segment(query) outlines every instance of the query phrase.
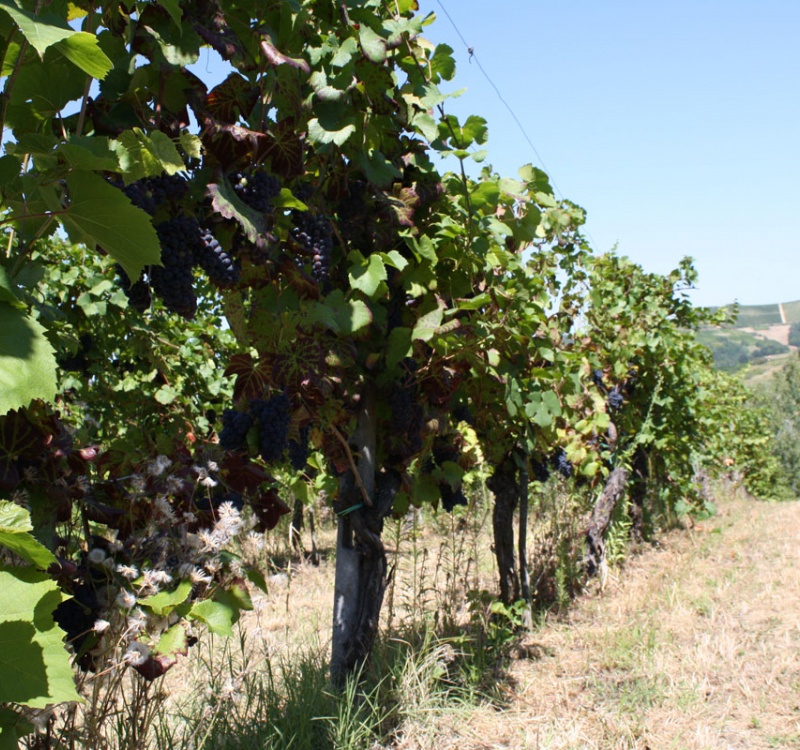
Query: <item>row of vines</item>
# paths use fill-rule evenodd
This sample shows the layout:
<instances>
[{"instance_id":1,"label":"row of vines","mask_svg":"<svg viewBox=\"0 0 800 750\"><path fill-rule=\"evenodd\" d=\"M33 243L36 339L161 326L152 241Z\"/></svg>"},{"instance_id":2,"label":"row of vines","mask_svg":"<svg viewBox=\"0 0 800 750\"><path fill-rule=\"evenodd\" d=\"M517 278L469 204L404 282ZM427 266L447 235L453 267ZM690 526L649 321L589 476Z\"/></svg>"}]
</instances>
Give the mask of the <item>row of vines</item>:
<instances>
[{"instance_id":1,"label":"row of vines","mask_svg":"<svg viewBox=\"0 0 800 750\"><path fill-rule=\"evenodd\" d=\"M466 500L462 486L472 471L488 469L501 601L530 599L524 536L528 482L545 481L550 471L572 476L596 502L587 534L586 573L603 567L603 537L618 498L629 497L634 535L646 536L653 516L712 511L695 478L735 466L756 494L770 495L776 482L762 416L746 407L742 388L711 370L708 352L694 340L698 327L723 320L687 301L696 273L688 260L669 276L652 275L622 257L592 254L580 232L584 210L556 196L545 172L527 165L512 180L486 167L487 122L447 115L445 86L456 73L451 49L427 41L415 0L166 0L113 3L53 0L0 0L2 258L0 286L0 748L12 748L31 728L29 710L80 699L75 677L128 668L150 681L168 671L203 629L226 635L249 601L249 588L266 586L257 550L294 498L307 499L325 492L338 518L331 679L338 686L369 657L376 634L388 575L383 520L426 505L446 512ZM190 67L210 48L228 75L211 89Z\"/></svg>"}]
</instances>

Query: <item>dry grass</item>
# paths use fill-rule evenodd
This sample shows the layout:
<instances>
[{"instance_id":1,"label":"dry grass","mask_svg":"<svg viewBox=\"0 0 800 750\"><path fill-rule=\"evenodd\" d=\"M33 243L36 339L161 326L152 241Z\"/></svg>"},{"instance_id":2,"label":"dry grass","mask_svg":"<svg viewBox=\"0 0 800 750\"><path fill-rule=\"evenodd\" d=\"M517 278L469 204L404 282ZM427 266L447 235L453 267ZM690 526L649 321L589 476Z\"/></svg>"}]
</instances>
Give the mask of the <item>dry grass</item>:
<instances>
[{"instance_id":1,"label":"dry grass","mask_svg":"<svg viewBox=\"0 0 800 750\"><path fill-rule=\"evenodd\" d=\"M510 709L500 717L493 711L479 711L454 740L453 748L622 748L741 749L800 748L800 504L767 505L740 497L723 503L719 517L685 532L675 532L630 562L601 596L586 596L564 618L554 619L532 638L545 658L517 662L510 673L516 684Z\"/></svg>"},{"instance_id":2,"label":"dry grass","mask_svg":"<svg viewBox=\"0 0 800 750\"><path fill-rule=\"evenodd\" d=\"M709 521L665 535L657 547L647 547L620 570L613 570L603 594L593 588L563 614L553 615L521 644L509 670L498 675L493 700L476 699L468 705L423 705L424 691L411 673L401 691L409 705L386 750L476 750L530 748L753 749L800 748L800 503L769 505L738 496L719 502L720 514ZM427 623L437 629L467 619L464 590L495 586L493 564L486 538L488 519L464 533L463 522L446 516L436 534L423 533L412 524L386 530L398 581L385 606L384 631L395 633ZM319 567L303 564L272 576L270 594L256 598L257 610L243 617L248 655L232 660L257 670L264 660L291 660L300 649L311 649L323 660L328 651L333 567L325 558ZM188 668L185 679L170 682L192 685ZM441 660L434 643L431 659Z\"/></svg>"}]
</instances>

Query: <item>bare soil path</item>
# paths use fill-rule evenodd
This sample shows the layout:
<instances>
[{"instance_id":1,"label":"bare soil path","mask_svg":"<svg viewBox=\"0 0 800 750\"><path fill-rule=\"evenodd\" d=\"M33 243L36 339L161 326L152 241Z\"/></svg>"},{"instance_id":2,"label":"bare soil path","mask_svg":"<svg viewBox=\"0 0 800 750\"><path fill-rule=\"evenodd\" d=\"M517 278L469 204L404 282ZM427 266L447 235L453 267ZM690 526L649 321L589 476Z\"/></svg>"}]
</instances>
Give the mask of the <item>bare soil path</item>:
<instances>
[{"instance_id":1,"label":"bare soil path","mask_svg":"<svg viewBox=\"0 0 800 750\"><path fill-rule=\"evenodd\" d=\"M654 547L633 558L607 585L604 592L588 593L564 618L553 618L527 641L526 658L515 661L510 671L516 687L509 691L509 709L484 708L449 726L445 717L429 747L483 750L506 748L677 749L758 750L762 748L800 748L800 503L767 504L738 496L720 503L720 515L691 529L668 534ZM417 737L415 747L429 746Z\"/></svg>"}]
</instances>

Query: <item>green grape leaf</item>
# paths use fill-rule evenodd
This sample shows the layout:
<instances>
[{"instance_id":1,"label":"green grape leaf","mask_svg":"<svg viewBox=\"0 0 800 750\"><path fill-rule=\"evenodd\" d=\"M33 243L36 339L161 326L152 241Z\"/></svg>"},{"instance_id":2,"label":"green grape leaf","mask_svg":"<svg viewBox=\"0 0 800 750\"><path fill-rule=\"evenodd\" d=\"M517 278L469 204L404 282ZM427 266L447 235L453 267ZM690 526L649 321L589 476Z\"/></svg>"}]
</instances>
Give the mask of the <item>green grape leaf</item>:
<instances>
[{"instance_id":1,"label":"green grape leaf","mask_svg":"<svg viewBox=\"0 0 800 750\"><path fill-rule=\"evenodd\" d=\"M182 11L179 0L157 0L158 4L166 10L178 29L181 29L182 15Z\"/></svg>"},{"instance_id":2,"label":"green grape leaf","mask_svg":"<svg viewBox=\"0 0 800 750\"><path fill-rule=\"evenodd\" d=\"M0 9L7 13L17 25L25 38L41 56L48 47L61 41L77 33L68 26L65 21L52 14L46 13L35 15L21 8L15 3L10 0L0 0Z\"/></svg>"},{"instance_id":3,"label":"green grape leaf","mask_svg":"<svg viewBox=\"0 0 800 750\"><path fill-rule=\"evenodd\" d=\"M154 595L140 600L140 604L147 607L152 610L155 615L162 616L168 614L176 607L186 601L192 593L192 586L191 582L183 579L173 591L162 591Z\"/></svg>"},{"instance_id":4,"label":"green grape leaf","mask_svg":"<svg viewBox=\"0 0 800 750\"><path fill-rule=\"evenodd\" d=\"M148 135L139 128L133 128L122 133L114 144L118 147L119 158L124 174L124 178L127 183L146 177L157 176L165 172L170 175L183 171L186 167L172 139L161 131L154 131Z\"/></svg>"},{"instance_id":5,"label":"green grape leaf","mask_svg":"<svg viewBox=\"0 0 800 750\"><path fill-rule=\"evenodd\" d=\"M4 414L10 410L26 406L35 398L50 401L54 398L57 386L57 367L53 349L46 337L45 329L22 310L4 302L0 302L0 414Z\"/></svg>"},{"instance_id":6,"label":"green grape leaf","mask_svg":"<svg viewBox=\"0 0 800 750\"><path fill-rule=\"evenodd\" d=\"M73 138L68 142L59 144L55 153L62 157L70 168L78 170L106 171L115 172L120 170L118 154L112 149L108 138L97 136Z\"/></svg>"},{"instance_id":7,"label":"green grape leaf","mask_svg":"<svg viewBox=\"0 0 800 750\"><path fill-rule=\"evenodd\" d=\"M360 165L369 181L380 187L387 187L396 179L400 177L400 172L379 150L370 149L364 152L359 152L356 158L356 162Z\"/></svg>"},{"instance_id":8,"label":"green grape leaf","mask_svg":"<svg viewBox=\"0 0 800 750\"><path fill-rule=\"evenodd\" d=\"M223 181L216 183L212 183L207 186L207 192L211 199L213 208L225 218L237 221L251 243L257 244L259 239L266 230L263 215L247 206L236 194L227 181Z\"/></svg>"},{"instance_id":9,"label":"green grape leaf","mask_svg":"<svg viewBox=\"0 0 800 750\"><path fill-rule=\"evenodd\" d=\"M380 288L382 282L387 280L387 272L382 259L378 254L372 254L366 260L359 252L353 252L348 258L354 262L349 271L348 276L351 288L360 290L368 297L372 298Z\"/></svg>"},{"instance_id":10,"label":"green grape leaf","mask_svg":"<svg viewBox=\"0 0 800 750\"><path fill-rule=\"evenodd\" d=\"M0 750L18 750L21 738L34 731L34 726L28 722L19 714L8 708L0 708Z\"/></svg>"},{"instance_id":11,"label":"green grape leaf","mask_svg":"<svg viewBox=\"0 0 800 750\"><path fill-rule=\"evenodd\" d=\"M55 44L54 48L71 62L93 78L102 79L113 69L114 64L100 48L96 36L86 32L76 32Z\"/></svg>"},{"instance_id":12,"label":"green grape leaf","mask_svg":"<svg viewBox=\"0 0 800 750\"><path fill-rule=\"evenodd\" d=\"M60 215L63 223L73 241L82 242L93 249L99 246L121 264L130 279L138 279L144 265L161 265L161 249L157 234L147 214L131 204L130 200L119 190L94 173L76 172L67 177L70 200L69 207Z\"/></svg>"},{"instance_id":13,"label":"green grape leaf","mask_svg":"<svg viewBox=\"0 0 800 750\"><path fill-rule=\"evenodd\" d=\"M28 511L9 501L0 501L0 545L4 546L19 556L40 568L45 569L52 563L56 562L56 556L29 533L33 528Z\"/></svg>"},{"instance_id":14,"label":"green grape leaf","mask_svg":"<svg viewBox=\"0 0 800 750\"><path fill-rule=\"evenodd\" d=\"M432 71L442 79L449 81L454 77L456 70L456 66L453 54L453 48L445 44L439 44L435 49L433 54L430 59L430 64Z\"/></svg>"},{"instance_id":15,"label":"green grape leaf","mask_svg":"<svg viewBox=\"0 0 800 750\"><path fill-rule=\"evenodd\" d=\"M174 657L179 654L185 655L188 651L186 631L181 623L176 623L162 634L158 642L153 650L156 654L160 654Z\"/></svg>"},{"instance_id":16,"label":"green grape leaf","mask_svg":"<svg viewBox=\"0 0 800 750\"><path fill-rule=\"evenodd\" d=\"M367 305L361 300L351 300L345 299L344 294L341 290L335 290L326 297L324 303L316 302L311 305L308 312L309 320L323 325L336 333L351 334L357 332L372 322L372 314Z\"/></svg>"},{"instance_id":17,"label":"green grape leaf","mask_svg":"<svg viewBox=\"0 0 800 750\"><path fill-rule=\"evenodd\" d=\"M63 643L64 633L54 622L52 613L64 598L57 585L47 575L30 568L0 567L0 684L0 703L17 703L41 709L49 704L81 700L75 688L69 657Z\"/></svg>"},{"instance_id":18,"label":"green grape leaf","mask_svg":"<svg viewBox=\"0 0 800 750\"><path fill-rule=\"evenodd\" d=\"M365 57L374 63L381 64L386 60L387 50L386 40L380 36L366 24L361 24L359 31L359 41Z\"/></svg>"},{"instance_id":19,"label":"green grape leaf","mask_svg":"<svg viewBox=\"0 0 800 750\"><path fill-rule=\"evenodd\" d=\"M16 291L4 267L0 265L0 301L11 305L20 309L26 309L25 305L18 299Z\"/></svg>"},{"instance_id":20,"label":"green grape leaf","mask_svg":"<svg viewBox=\"0 0 800 750\"><path fill-rule=\"evenodd\" d=\"M438 306L421 317L417 321L412 332L412 340L430 341L441 326L444 312L443 308Z\"/></svg>"},{"instance_id":21,"label":"green grape leaf","mask_svg":"<svg viewBox=\"0 0 800 750\"><path fill-rule=\"evenodd\" d=\"M388 339L386 352L387 366L390 370L397 366L400 362L411 354L412 350L412 332L410 328L404 327L395 327L390 333Z\"/></svg>"},{"instance_id":22,"label":"green grape leaf","mask_svg":"<svg viewBox=\"0 0 800 750\"><path fill-rule=\"evenodd\" d=\"M233 636L232 626L238 617L238 612L231 605L211 600L204 600L194 604L188 614L190 618L198 620L204 623L212 633L227 636Z\"/></svg>"},{"instance_id":23,"label":"green grape leaf","mask_svg":"<svg viewBox=\"0 0 800 750\"><path fill-rule=\"evenodd\" d=\"M21 162L18 157L8 154L7 155L0 157L0 186L4 186L19 176L21 169Z\"/></svg>"}]
</instances>

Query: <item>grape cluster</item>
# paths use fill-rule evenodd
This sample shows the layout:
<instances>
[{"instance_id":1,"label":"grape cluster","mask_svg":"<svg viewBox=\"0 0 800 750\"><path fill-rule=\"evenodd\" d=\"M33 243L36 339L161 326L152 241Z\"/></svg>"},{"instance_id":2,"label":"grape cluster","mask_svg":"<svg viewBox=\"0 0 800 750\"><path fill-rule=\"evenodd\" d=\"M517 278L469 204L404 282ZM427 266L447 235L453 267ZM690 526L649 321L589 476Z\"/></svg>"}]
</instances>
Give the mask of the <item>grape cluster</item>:
<instances>
[{"instance_id":1,"label":"grape cluster","mask_svg":"<svg viewBox=\"0 0 800 750\"><path fill-rule=\"evenodd\" d=\"M466 506L468 502L461 487L454 491L448 482L444 482L439 485L442 506L449 514L458 505Z\"/></svg>"},{"instance_id":2,"label":"grape cluster","mask_svg":"<svg viewBox=\"0 0 800 750\"><path fill-rule=\"evenodd\" d=\"M568 478L572 476L573 472L573 467L567 457L566 452L562 449L558 449L553 455L552 462L556 469L563 477Z\"/></svg>"},{"instance_id":3,"label":"grape cluster","mask_svg":"<svg viewBox=\"0 0 800 750\"><path fill-rule=\"evenodd\" d=\"M592 373L592 381L599 390L604 393L606 389L604 381L604 374L602 370L598 369L594 369Z\"/></svg>"},{"instance_id":4,"label":"grape cluster","mask_svg":"<svg viewBox=\"0 0 800 750\"><path fill-rule=\"evenodd\" d=\"M188 182L180 176L163 174L157 177L138 180L126 186L116 183L134 205L151 215L155 215L159 207L166 202L179 202L188 192Z\"/></svg>"},{"instance_id":5,"label":"grape cluster","mask_svg":"<svg viewBox=\"0 0 800 750\"><path fill-rule=\"evenodd\" d=\"M280 184L279 180L262 169L252 172L238 172L231 175L229 179L237 196L248 206L261 213L269 213L272 208L272 201L280 192Z\"/></svg>"},{"instance_id":6,"label":"grape cluster","mask_svg":"<svg viewBox=\"0 0 800 750\"><path fill-rule=\"evenodd\" d=\"M331 222L324 216L308 211L292 211L294 226L290 232L291 239L299 249L298 262L302 267L310 259L312 268L312 276L319 282L325 280L329 275L333 245L333 232Z\"/></svg>"},{"instance_id":7,"label":"grape cluster","mask_svg":"<svg viewBox=\"0 0 800 750\"><path fill-rule=\"evenodd\" d=\"M209 230L203 228L200 232L199 240L194 253L194 260L206 273L211 281L222 287L233 285L239 280L240 268L229 254L225 252L218 241Z\"/></svg>"},{"instance_id":8,"label":"grape cluster","mask_svg":"<svg viewBox=\"0 0 800 750\"><path fill-rule=\"evenodd\" d=\"M250 412L253 417L258 428L258 437L260 454L265 463L271 463L280 459L283 455L287 448L290 417L290 404L289 399L284 393L265 400L256 399L250 402Z\"/></svg>"},{"instance_id":9,"label":"grape cluster","mask_svg":"<svg viewBox=\"0 0 800 750\"><path fill-rule=\"evenodd\" d=\"M219 443L221 447L227 450L234 451L245 450L247 443L247 434L253 424L253 415L241 412L235 409L225 409L222 416L222 421L223 427L219 434Z\"/></svg>"},{"instance_id":10,"label":"grape cluster","mask_svg":"<svg viewBox=\"0 0 800 750\"><path fill-rule=\"evenodd\" d=\"M547 482L550 476L550 472L546 464L546 463L535 460L531 460L531 472L534 480L543 483Z\"/></svg>"},{"instance_id":11,"label":"grape cluster","mask_svg":"<svg viewBox=\"0 0 800 750\"><path fill-rule=\"evenodd\" d=\"M409 458L421 450L422 446L422 430L424 418L424 411L418 400L418 388L414 385L407 385L392 391L389 397L389 403L391 416L390 427L393 440L394 452L399 459Z\"/></svg>"},{"instance_id":12,"label":"grape cluster","mask_svg":"<svg viewBox=\"0 0 800 750\"><path fill-rule=\"evenodd\" d=\"M116 269L118 276L119 283L128 300L129 306L139 312L143 312L150 307L152 300L149 284L141 276L133 285L121 265L117 264Z\"/></svg>"},{"instance_id":13,"label":"grape cluster","mask_svg":"<svg viewBox=\"0 0 800 750\"><path fill-rule=\"evenodd\" d=\"M618 385L610 391L607 399L606 404L609 411L617 411L624 405L624 397Z\"/></svg>"},{"instance_id":14,"label":"grape cluster","mask_svg":"<svg viewBox=\"0 0 800 750\"><path fill-rule=\"evenodd\" d=\"M290 439L288 443L288 455L292 468L296 471L301 471L305 468L309 455L309 442L310 424L300 428L298 439Z\"/></svg>"},{"instance_id":15,"label":"grape cluster","mask_svg":"<svg viewBox=\"0 0 800 750\"><path fill-rule=\"evenodd\" d=\"M194 289L194 266L200 266L218 287L230 286L238 281L240 270L236 261L227 253L209 230L201 227L196 218L178 215L160 223L155 227L161 247L161 266L147 266L143 277L133 284L121 267L117 266L120 285L128 298L130 306L141 312L148 308L152 302L151 289L163 302L168 309L188 319L193 317L197 307L197 301Z\"/></svg>"},{"instance_id":16,"label":"grape cluster","mask_svg":"<svg viewBox=\"0 0 800 750\"><path fill-rule=\"evenodd\" d=\"M159 224L156 228L162 250L161 254L162 266L151 266L150 271L150 281L153 289L168 309L187 318L192 318L196 310L197 302L193 286L194 279L192 270L195 258L195 251L198 245L200 228L195 218L181 216L177 216Z\"/></svg>"}]
</instances>

